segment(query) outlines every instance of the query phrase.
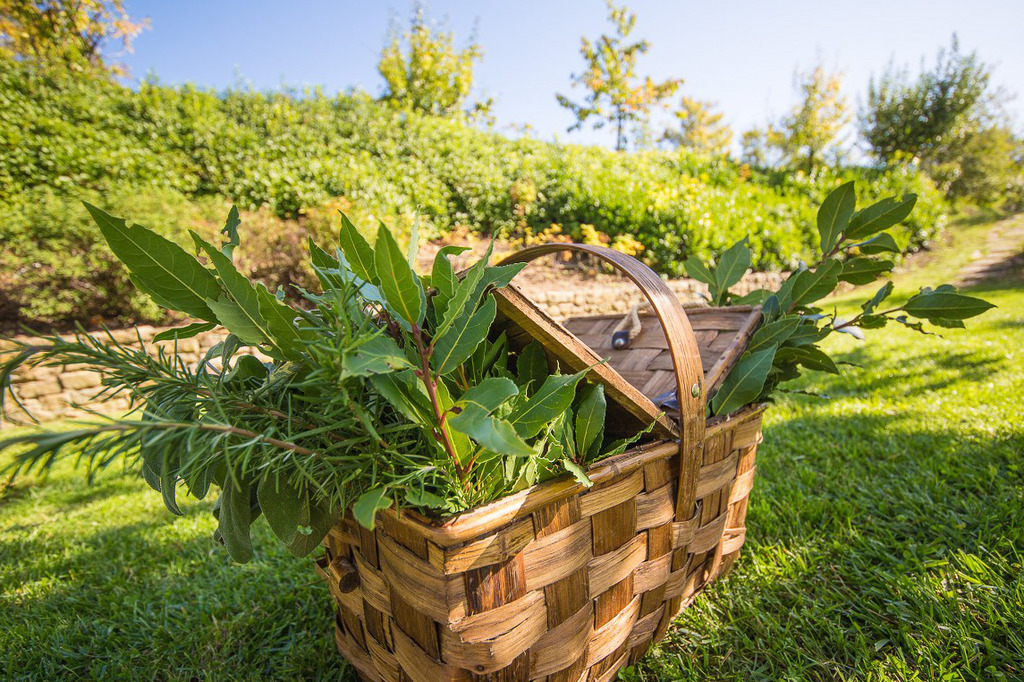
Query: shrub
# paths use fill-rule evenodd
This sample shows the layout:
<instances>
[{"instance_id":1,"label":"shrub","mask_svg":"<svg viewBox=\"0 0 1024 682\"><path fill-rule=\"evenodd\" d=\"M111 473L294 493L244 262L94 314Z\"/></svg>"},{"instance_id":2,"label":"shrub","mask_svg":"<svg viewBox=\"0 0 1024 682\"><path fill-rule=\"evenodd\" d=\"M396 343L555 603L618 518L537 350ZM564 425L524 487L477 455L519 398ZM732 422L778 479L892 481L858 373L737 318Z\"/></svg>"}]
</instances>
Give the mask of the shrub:
<instances>
[{"instance_id":1,"label":"shrub","mask_svg":"<svg viewBox=\"0 0 1024 682\"><path fill-rule=\"evenodd\" d=\"M111 272L109 254L90 254L84 215L71 198L92 197L95 204L125 206L153 226L178 235L209 201L222 206L229 199L264 222L250 256L266 249L249 267L271 286L309 280L297 255L306 229L320 231L339 204L367 225L382 219L404 234L417 216L426 235L437 236L458 228L489 235L519 237L558 225L565 236L580 240L584 224L613 238L642 244L644 260L661 272L680 277L688 255L714 260L728 245L748 235L755 269L791 269L812 252L813 209L829 190L848 180L860 180L862 200L912 192L919 196L918 211L897 236L910 249L918 248L942 226L944 203L927 179L911 170L879 171L864 169L787 174L753 171L728 159L699 156L683 150L621 154L599 148L510 139L452 120L399 111L359 94L328 96L317 90L262 93L238 90L217 93L190 86L168 87L151 80L133 91L102 77L53 71L5 58L0 67L0 205L7 233L24 233L13 250L16 269L37 261L47 265L33 274L32 287L61 294L50 301L27 301L22 293L7 294L22 319L148 318L153 312L109 284L96 289L116 296L102 305L81 298L82 273ZM37 228L53 255L36 259L31 236ZM173 210L161 213L155 206L171 200ZM57 256L64 248L73 255L67 262Z\"/></svg>"}]
</instances>

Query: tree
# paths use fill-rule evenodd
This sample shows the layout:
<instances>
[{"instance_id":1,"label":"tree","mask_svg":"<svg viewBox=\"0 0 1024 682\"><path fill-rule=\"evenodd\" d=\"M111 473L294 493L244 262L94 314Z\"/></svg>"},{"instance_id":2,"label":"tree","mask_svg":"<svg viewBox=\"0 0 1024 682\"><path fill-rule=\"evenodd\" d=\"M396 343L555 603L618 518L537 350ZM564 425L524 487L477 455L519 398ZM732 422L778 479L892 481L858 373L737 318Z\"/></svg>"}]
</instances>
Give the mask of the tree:
<instances>
[{"instance_id":1,"label":"tree","mask_svg":"<svg viewBox=\"0 0 1024 682\"><path fill-rule=\"evenodd\" d=\"M801 99L791 113L780 121L778 127L769 133L771 143L779 148L793 165L804 163L807 171L812 172L828 153L836 153L839 144L838 135L849 120L847 101L841 93L842 78L840 74L829 74L820 63L809 72L797 72L794 77L794 85Z\"/></svg>"},{"instance_id":2,"label":"tree","mask_svg":"<svg viewBox=\"0 0 1024 682\"><path fill-rule=\"evenodd\" d=\"M0 50L16 58L52 62L72 69L97 68L123 74L125 69L120 65L108 63L105 52L110 45L119 43L124 51L130 52L132 40L148 25L148 20L135 21L126 12L123 0L0 0Z\"/></svg>"},{"instance_id":3,"label":"tree","mask_svg":"<svg viewBox=\"0 0 1024 682\"><path fill-rule=\"evenodd\" d=\"M650 110L656 104L673 95L681 83L681 79L669 79L656 84L650 77L637 77L636 72L636 58L650 49L650 43L645 40L629 43L628 38L635 26L636 15L625 6L616 8L611 0L607 0L609 19L615 29L615 35L601 35L594 44L585 37L581 39L581 53L586 64L584 72L572 76L573 86L578 85L589 91L582 104L574 102L562 94L556 95L559 104L571 111L576 118L576 123L569 127L568 131L579 130L591 119L596 130L611 122L616 128L616 150L626 149L630 126L646 126Z\"/></svg>"},{"instance_id":4,"label":"tree","mask_svg":"<svg viewBox=\"0 0 1024 682\"><path fill-rule=\"evenodd\" d=\"M874 156L887 163L901 157L929 159L942 147L963 136L973 120L983 117L984 99L990 75L990 69L978 59L976 53L964 54L960 52L958 40L954 34L950 50L940 49L933 70L923 69L915 81L911 81L907 67L897 68L891 64L877 82L873 77L869 83L867 103L860 113L859 130Z\"/></svg>"},{"instance_id":5,"label":"tree","mask_svg":"<svg viewBox=\"0 0 1024 682\"><path fill-rule=\"evenodd\" d=\"M756 127L744 132L741 136L741 162L751 166L761 168L765 167L767 163L768 133L763 129Z\"/></svg>"},{"instance_id":6,"label":"tree","mask_svg":"<svg viewBox=\"0 0 1024 682\"><path fill-rule=\"evenodd\" d=\"M381 99L399 108L440 116L447 116L460 113L472 90L474 64L483 57L482 48L473 41L460 51L455 47L453 33L431 28L422 5L417 4L408 30L402 35L393 27L389 41L382 52L377 69L385 81L387 89ZM490 111L491 100L475 103L470 113L486 116Z\"/></svg>"},{"instance_id":7,"label":"tree","mask_svg":"<svg viewBox=\"0 0 1024 682\"><path fill-rule=\"evenodd\" d=\"M722 120L724 115L713 111L716 103L701 101L683 95L679 110L674 114L681 122L678 130L669 129L664 132L663 139L676 146L685 148L700 153L716 155L726 155L732 142L732 131Z\"/></svg>"},{"instance_id":8,"label":"tree","mask_svg":"<svg viewBox=\"0 0 1024 682\"><path fill-rule=\"evenodd\" d=\"M982 204L996 203L1002 198L1020 193L1021 177L1015 156L1020 144L1000 106L1006 94L989 89L991 68L980 60L976 52L962 53L955 33L949 48L939 50L934 67L923 70L912 80L906 67L898 69L891 64L881 78L870 82L867 103L860 113L860 133L874 156L887 164L916 158L923 169L952 200L966 198Z\"/></svg>"}]
</instances>

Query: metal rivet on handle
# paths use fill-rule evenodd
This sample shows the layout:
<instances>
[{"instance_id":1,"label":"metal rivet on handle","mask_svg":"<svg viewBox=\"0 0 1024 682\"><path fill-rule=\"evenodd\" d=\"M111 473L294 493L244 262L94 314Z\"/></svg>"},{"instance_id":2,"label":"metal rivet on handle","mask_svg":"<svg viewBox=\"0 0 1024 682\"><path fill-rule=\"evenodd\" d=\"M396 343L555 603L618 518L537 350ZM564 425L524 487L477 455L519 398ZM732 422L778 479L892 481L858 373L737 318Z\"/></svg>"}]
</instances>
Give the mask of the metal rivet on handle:
<instances>
[{"instance_id":1,"label":"metal rivet on handle","mask_svg":"<svg viewBox=\"0 0 1024 682\"><path fill-rule=\"evenodd\" d=\"M695 398L699 397L701 392L701 388L700 387L699 382L695 382L691 389L691 395Z\"/></svg>"}]
</instances>

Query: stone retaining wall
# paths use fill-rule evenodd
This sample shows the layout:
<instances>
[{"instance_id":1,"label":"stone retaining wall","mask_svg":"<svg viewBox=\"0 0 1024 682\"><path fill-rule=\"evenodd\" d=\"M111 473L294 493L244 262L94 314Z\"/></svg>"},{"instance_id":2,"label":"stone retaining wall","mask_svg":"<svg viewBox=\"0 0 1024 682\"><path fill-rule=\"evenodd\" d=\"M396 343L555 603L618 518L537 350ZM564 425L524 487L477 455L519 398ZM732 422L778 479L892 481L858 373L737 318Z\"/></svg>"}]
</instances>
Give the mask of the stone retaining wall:
<instances>
[{"instance_id":1,"label":"stone retaining wall","mask_svg":"<svg viewBox=\"0 0 1024 682\"><path fill-rule=\"evenodd\" d=\"M93 402L92 398L100 387L100 377L96 372L75 368L37 367L19 370L12 378L13 391L21 402L37 420L44 421L80 416L89 414L76 406L87 406L91 409L108 413L124 412L128 406L126 398L116 397L104 403ZM551 284L523 286L523 290L555 319L562 320L573 316L627 311L643 298L632 283L624 280L610 283L574 284L571 290L561 291L550 290ZM178 342L177 352L187 364L197 364L207 350L223 338L226 333L213 331ZM152 339L162 328L142 326L132 329L115 330L110 333L117 342L137 347L140 340L150 348L173 349L170 342L152 343ZM693 279L669 280L668 285L684 303L697 303L707 291L707 287ZM757 288L776 289L781 282L781 275L774 273L751 273L732 290L741 294ZM0 417L0 428L27 422L26 416L12 401L8 401L8 415ZM10 344L0 340L0 352L10 348ZM31 341L25 337L16 337L21 341Z\"/></svg>"}]
</instances>

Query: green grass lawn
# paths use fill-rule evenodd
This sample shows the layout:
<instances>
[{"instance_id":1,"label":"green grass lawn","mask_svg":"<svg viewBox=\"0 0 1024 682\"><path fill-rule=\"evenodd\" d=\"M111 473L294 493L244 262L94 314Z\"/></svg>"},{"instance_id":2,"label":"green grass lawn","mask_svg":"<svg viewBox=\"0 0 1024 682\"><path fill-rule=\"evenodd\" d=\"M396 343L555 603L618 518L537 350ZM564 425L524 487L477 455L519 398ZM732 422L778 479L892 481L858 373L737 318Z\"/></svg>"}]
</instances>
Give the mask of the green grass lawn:
<instances>
[{"instance_id":1,"label":"green grass lawn","mask_svg":"<svg viewBox=\"0 0 1024 682\"><path fill-rule=\"evenodd\" d=\"M999 307L962 330L949 330L939 339L896 328L872 333L864 343L843 335L830 343L838 358L855 364L841 377L806 380L803 387L826 393L831 399L784 398L768 412L748 519L748 542L733 574L712 588L682 615L669 638L622 678L632 680L772 679L940 680L1024 679L1024 290L995 286L976 291ZM184 517L174 518L138 477L106 473L90 486L65 464L46 480L22 479L0 499L0 678L277 679L355 679L336 656L332 636L332 601L308 562L287 557L262 521L256 525L256 560L239 567L210 539L215 525L206 503L190 505ZM985 229L965 228L927 267L932 282L951 279L967 248L974 250ZM900 279L920 285L919 276L910 272Z\"/></svg>"}]
</instances>

